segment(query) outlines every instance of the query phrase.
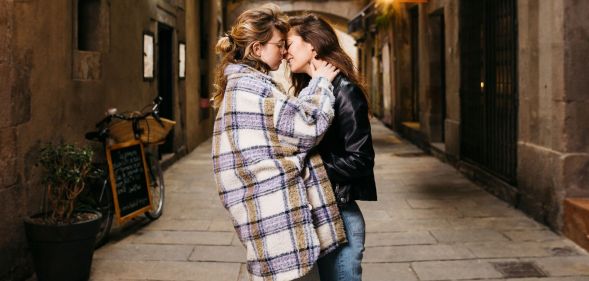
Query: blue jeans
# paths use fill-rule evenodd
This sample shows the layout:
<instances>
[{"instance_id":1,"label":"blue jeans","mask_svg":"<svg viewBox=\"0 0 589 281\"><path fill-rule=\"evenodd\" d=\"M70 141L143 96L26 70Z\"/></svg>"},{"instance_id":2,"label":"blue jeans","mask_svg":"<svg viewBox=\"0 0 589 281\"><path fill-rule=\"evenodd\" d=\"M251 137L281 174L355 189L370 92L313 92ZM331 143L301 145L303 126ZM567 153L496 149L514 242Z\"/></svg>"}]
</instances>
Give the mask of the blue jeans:
<instances>
[{"instance_id":1,"label":"blue jeans","mask_svg":"<svg viewBox=\"0 0 589 281\"><path fill-rule=\"evenodd\" d=\"M318 260L318 268L321 281L361 281L362 277L362 269L361 264L363 256L365 239L365 224L363 216L358 206L354 200L339 208L344 222L348 244L339 247L339 248Z\"/></svg>"}]
</instances>

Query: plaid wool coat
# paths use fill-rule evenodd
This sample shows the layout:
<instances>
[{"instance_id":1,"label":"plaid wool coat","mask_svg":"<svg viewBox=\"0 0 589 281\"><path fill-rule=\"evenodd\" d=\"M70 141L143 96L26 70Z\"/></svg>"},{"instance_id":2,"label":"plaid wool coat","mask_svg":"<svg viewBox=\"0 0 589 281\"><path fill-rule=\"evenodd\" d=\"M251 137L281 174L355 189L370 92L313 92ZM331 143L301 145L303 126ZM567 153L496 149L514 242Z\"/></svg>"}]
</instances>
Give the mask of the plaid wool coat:
<instances>
[{"instance_id":1,"label":"plaid wool coat","mask_svg":"<svg viewBox=\"0 0 589 281\"><path fill-rule=\"evenodd\" d=\"M215 177L221 201L232 217L235 229L246 250L247 266L251 280L293 280L308 273L318 258L346 242L344 228L330 183L320 157L317 153L309 155L309 151L318 143L328 128L333 117L333 101L332 86L326 78L316 78L296 97L286 95L269 76L245 65L231 64L226 67L227 84L224 98L215 120L212 151Z\"/></svg>"}]
</instances>

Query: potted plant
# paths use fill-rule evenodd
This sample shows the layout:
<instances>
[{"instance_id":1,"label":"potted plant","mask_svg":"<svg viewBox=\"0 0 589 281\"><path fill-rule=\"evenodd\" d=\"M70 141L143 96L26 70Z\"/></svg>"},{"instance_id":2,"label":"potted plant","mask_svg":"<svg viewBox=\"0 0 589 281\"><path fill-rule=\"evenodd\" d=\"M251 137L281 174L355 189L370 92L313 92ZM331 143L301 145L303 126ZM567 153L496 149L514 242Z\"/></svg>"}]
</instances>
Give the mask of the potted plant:
<instances>
[{"instance_id":1,"label":"potted plant","mask_svg":"<svg viewBox=\"0 0 589 281\"><path fill-rule=\"evenodd\" d=\"M42 148L40 152L39 163L44 170L43 182L44 188L44 198L41 213L24 219L25 229L31 250L38 281L51 280L70 280L75 281L88 279L93 255L95 238L99 227L101 216L99 212L77 211L76 204L85 188L87 179L92 173L93 150L89 148L81 148L71 144L48 144Z\"/></svg>"}]
</instances>

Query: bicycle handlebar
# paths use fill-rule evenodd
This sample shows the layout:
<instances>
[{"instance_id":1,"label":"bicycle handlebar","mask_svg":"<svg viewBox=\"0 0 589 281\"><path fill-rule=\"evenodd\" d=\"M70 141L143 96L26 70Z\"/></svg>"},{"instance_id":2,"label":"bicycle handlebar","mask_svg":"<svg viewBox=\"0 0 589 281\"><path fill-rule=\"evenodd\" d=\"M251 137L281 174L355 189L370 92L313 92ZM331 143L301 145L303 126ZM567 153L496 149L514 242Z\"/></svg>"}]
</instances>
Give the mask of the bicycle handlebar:
<instances>
[{"instance_id":1,"label":"bicycle handlebar","mask_svg":"<svg viewBox=\"0 0 589 281\"><path fill-rule=\"evenodd\" d=\"M99 125L107 124L111 122L113 118L130 121L143 119L150 115L152 116L161 123L159 115L159 107L163 99L161 96L157 96L152 102L152 106L150 111L141 113L142 114L136 115L120 114L107 112L107 116L95 126L100 127Z\"/></svg>"},{"instance_id":2,"label":"bicycle handlebar","mask_svg":"<svg viewBox=\"0 0 589 281\"><path fill-rule=\"evenodd\" d=\"M112 122L113 118L121 120L133 121L137 120L141 120L151 115L163 128L164 125L159 115L159 107L163 99L161 96L157 96L152 103L151 110L147 112L143 112L139 115L117 114L115 109L109 109L107 112L107 116L95 125L100 131L86 133L86 139L93 140L100 140L104 138L108 135L108 125Z\"/></svg>"}]
</instances>

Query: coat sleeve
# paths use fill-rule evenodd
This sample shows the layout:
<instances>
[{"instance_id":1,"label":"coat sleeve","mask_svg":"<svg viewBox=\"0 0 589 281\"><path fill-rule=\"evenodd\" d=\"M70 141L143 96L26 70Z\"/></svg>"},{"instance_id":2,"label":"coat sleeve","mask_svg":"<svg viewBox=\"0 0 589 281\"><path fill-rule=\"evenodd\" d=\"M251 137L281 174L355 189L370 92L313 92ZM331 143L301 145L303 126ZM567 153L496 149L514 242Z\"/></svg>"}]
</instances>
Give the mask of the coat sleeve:
<instances>
[{"instance_id":1,"label":"coat sleeve","mask_svg":"<svg viewBox=\"0 0 589 281\"><path fill-rule=\"evenodd\" d=\"M306 152L319 143L332 121L334 114L333 105L335 99L333 95L333 86L326 78L320 77L311 80L306 88L302 90L298 97L286 96L276 99L274 109L275 125L276 131L282 142L295 147L297 152Z\"/></svg>"},{"instance_id":2,"label":"coat sleeve","mask_svg":"<svg viewBox=\"0 0 589 281\"><path fill-rule=\"evenodd\" d=\"M343 141L345 149L343 155L323 155L324 161L330 180L338 183L353 181L354 179L363 177L371 173L374 166L374 153L371 134L371 129L368 112L368 104L366 99L359 88L353 84L349 84L340 90L335 104L337 115L335 121L339 127L337 138Z\"/></svg>"}]
</instances>

